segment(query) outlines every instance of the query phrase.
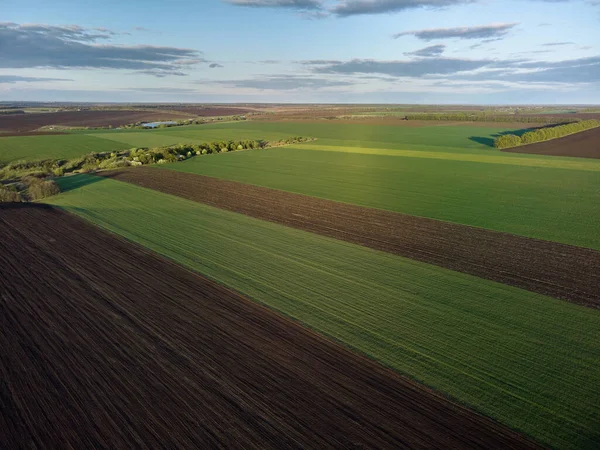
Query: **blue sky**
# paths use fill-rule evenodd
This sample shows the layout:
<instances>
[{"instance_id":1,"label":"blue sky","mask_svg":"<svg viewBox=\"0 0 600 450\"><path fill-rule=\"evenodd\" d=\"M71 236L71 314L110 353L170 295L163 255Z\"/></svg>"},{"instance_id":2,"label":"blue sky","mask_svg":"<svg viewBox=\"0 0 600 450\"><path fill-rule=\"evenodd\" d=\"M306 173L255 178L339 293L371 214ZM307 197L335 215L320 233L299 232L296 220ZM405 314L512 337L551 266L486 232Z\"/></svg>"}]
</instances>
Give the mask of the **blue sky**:
<instances>
[{"instance_id":1,"label":"blue sky","mask_svg":"<svg viewBox=\"0 0 600 450\"><path fill-rule=\"evenodd\" d=\"M176 0L116 1L2 0L2 21L0 25L0 100L163 102L340 102L357 103L600 104L600 0L207 0L195 2Z\"/></svg>"}]
</instances>

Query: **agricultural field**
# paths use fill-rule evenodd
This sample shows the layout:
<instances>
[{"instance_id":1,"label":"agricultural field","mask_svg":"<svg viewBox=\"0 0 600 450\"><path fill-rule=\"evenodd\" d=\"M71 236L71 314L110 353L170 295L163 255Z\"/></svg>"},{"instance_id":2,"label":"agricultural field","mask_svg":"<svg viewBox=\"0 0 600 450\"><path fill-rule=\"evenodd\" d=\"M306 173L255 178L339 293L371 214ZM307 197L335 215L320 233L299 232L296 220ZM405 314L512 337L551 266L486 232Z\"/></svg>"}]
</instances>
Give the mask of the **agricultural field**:
<instances>
[{"instance_id":1,"label":"agricultural field","mask_svg":"<svg viewBox=\"0 0 600 450\"><path fill-rule=\"evenodd\" d=\"M483 413L542 442L563 448L589 446L597 440L596 424L600 418L600 401L596 387L600 379L597 363L600 353L597 331L600 324L600 312L505 285L241 215L109 179L83 175L60 180L65 193L49 200L54 204L234 289L374 358L408 376L422 382Z\"/></svg>"},{"instance_id":2,"label":"agricultural field","mask_svg":"<svg viewBox=\"0 0 600 450\"><path fill-rule=\"evenodd\" d=\"M0 164L7 163L12 161L23 160L64 159L76 158L92 152L108 152L125 149L129 147L128 145L121 143L83 134L76 135L68 134L60 134L58 135L22 136L16 136L0 137Z\"/></svg>"},{"instance_id":3,"label":"agricultural field","mask_svg":"<svg viewBox=\"0 0 600 450\"><path fill-rule=\"evenodd\" d=\"M43 200L54 207L25 209L18 213L0 209L0 221L16 213L6 251L27 247L31 268L59 264L61 269L41 280L49 286L64 285L73 295L61 302L61 289L50 288L52 301L39 307L39 317L60 317L60 330L79 325L81 343L78 368L69 382L86 390L87 360L98 358L99 383L116 384L115 394L88 406L92 409L121 408L120 398L149 398L145 387L157 382L141 371L132 371L121 384L107 361L126 361L109 350L94 357L90 343L100 338L108 350L122 339L125 354L139 355L139 368L152 359L155 342L166 342L173 357L157 360L157 379L183 377L192 384L164 387L167 404L150 404L134 426L146 433L151 423L159 436L166 432L156 418L166 415L178 424L183 446L195 443L185 420L200 420L190 407L219 395L201 390L223 374L227 381L216 389L241 408L216 406L215 416L245 431L235 439L253 448L257 435L268 435L273 447L285 445L282 434L268 430L285 429L310 447L306 431L293 426L310 416L317 437L326 445L385 446L386 438L406 446L507 447L541 445L562 449L594 448L600 445L600 369L600 232L600 161L563 144L594 141L580 134L539 144L564 149L546 154L507 153L493 148L494 139L504 134L523 135L533 124L401 121L388 112L395 125L322 119L333 112L361 110L330 106L315 109L315 120L291 120L305 108L282 108L283 120L252 120L146 130L80 130L57 136L0 137L0 161L80 157L87 153L220 141L256 140L275 141L301 135L317 140L276 147L183 156L176 162L55 178L63 193ZM19 284L26 276L0 256L0 284L14 292L1 306L35 324L30 307L18 308ZM12 343L34 338L36 345L59 358L61 336L44 341L45 325L37 325L33 337L6 324ZM113 436L115 446L133 439L107 426L100 431L86 428L86 433ZM312 359L321 371L331 366L330 380L315 372L301 372ZM34 358L22 354L24 366L44 377ZM285 349L275 350L278 336L296 332ZM378 409L361 391L381 385L372 398L382 398ZM242 380L229 376L238 362L248 369ZM29 387L16 381L11 391L25 399ZM243 426L240 410L247 406L246 423L266 421L264 427ZM322 414L321 408L345 411L339 419ZM220 431L210 437L216 445L228 445ZM59 397L52 397L45 408L62 409ZM143 305L132 300L138 290L149 300ZM439 430L441 434L418 432L419 424ZM431 408L412 394L438 401ZM58 418L47 425L57 434L61 430ZM49 410L37 409L37 427ZM261 383L271 396L259 401ZM369 381L370 371L388 381ZM194 378L197 372L214 374L214 378ZM353 416L366 428L352 429ZM453 411L441 419L437 407ZM64 405L70 411L81 407L75 402ZM350 365L357 371L344 374L342 367ZM100 330L122 330L113 337ZM272 417L264 412L269 409L280 411ZM202 422L202 431L216 425ZM366 116L378 112L365 106ZM247 355L235 349L247 345ZM245 341L245 333L258 338Z\"/></svg>"},{"instance_id":4,"label":"agricultural field","mask_svg":"<svg viewBox=\"0 0 600 450\"><path fill-rule=\"evenodd\" d=\"M342 203L210 177L149 167L101 171L99 175L115 180L123 181L239 213L346 241L507 284L595 308L600 308L600 251L529 238L472 227Z\"/></svg>"},{"instance_id":5,"label":"agricultural field","mask_svg":"<svg viewBox=\"0 0 600 450\"><path fill-rule=\"evenodd\" d=\"M516 152L540 155L561 156L575 156L587 158L600 158L600 127L598 127L558 139L554 139L547 141L516 148L505 149L508 152Z\"/></svg>"},{"instance_id":6,"label":"agricultural field","mask_svg":"<svg viewBox=\"0 0 600 450\"><path fill-rule=\"evenodd\" d=\"M183 119L194 116L183 112L172 111L168 112L147 111L107 110L85 110L83 111L67 111L25 114L17 115L0 116L0 132L9 132L16 131L25 132L37 130L38 128L50 126L83 127L93 127L112 126L117 127L121 125L142 121L151 121L174 119Z\"/></svg>"},{"instance_id":7,"label":"agricultural field","mask_svg":"<svg viewBox=\"0 0 600 450\"><path fill-rule=\"evenodd\" d=\"M319 142L252 153L244 152L193 159L166 167L175 170L231 180L323 198L457 223L562 243L600 249L600 235L596 232L600 214L600 164L596 161L570 159L565 162L542 157L538 160L500 152L494 156L428 151L422 155L417 151L388 150L374 149L371 155L365 148L322 146Z\"/></svg>"},{"instance_id":8,"label":"agricultural field","mask_svg":"<svg viewBox=\"0 0 600 450\"><path fill-rule=\"evenodd\" d=\"M373 448L408 446L479 448L487 447L536 448L532 442L401 377L396 373L321 337L214 282L186 270L61 211L38 205L0 207L0 284L2 288L0 324L2 330L3 366L3 392L0 448L35 446L37 436L47 436L72 448L85 448L92 442L111 448L132 448L142 435L151 446L189 448L239 446L251 448L353 447L358 445ZM95 411L91 417L81 411ZM71 395L63 395L68 385Z\"/></svg>"}]
</instances>

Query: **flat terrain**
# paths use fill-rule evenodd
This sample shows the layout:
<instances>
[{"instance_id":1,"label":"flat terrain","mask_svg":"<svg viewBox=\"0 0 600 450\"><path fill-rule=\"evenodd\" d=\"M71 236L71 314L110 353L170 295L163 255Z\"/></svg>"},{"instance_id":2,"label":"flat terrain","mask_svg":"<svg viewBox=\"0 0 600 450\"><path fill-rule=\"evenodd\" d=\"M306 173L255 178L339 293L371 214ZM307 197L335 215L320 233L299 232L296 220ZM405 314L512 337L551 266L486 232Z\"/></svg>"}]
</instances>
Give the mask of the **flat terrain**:
<instances>
[{"instance_id":1,"label":"flat terrain","mask_svg":"<svg viewBox=\"0 0 600 450\"><path fill-rule=\"evenodd\" d=\"M59 135L25 136L21 137L13 136L0 138L0 163L6 163L17 160L67 159L80 157L92 152L105 152L121 150L131 147L122 143L95 137L94 135L76 134L61 134Z\"/></svg>"},{"instance_id":2,"label":"flat terrain","mask_svg":"<svg viewBox=\"0 0 600 450\"><path fill-rule=\"evenodd\" d=\"M217 284L185 270L59 210L37 205L0 207L0 327L2 334L0 401L0 448L22 448L55 446L65 448L201 447L286 448L328 447L387 448L535 448L534 444L496 423L468 411L372 362L320 337Z\"/></svg>"},{"instance_id":3,"label":"flat terrain","mask_svg":"<svg viewBox=\"0 0 600 450\"><path fill-rule=\"evenodd\" d=\"M409 377L419 381L494 419L556 448L595 448L599 442L600 402L598 362L600 358L600 311L583 307L513 287L376 250L239 214L106 178L82 175L58 179L65 192L48 201L221 283L365 354Z\"/></svg>"},{"instance_id":4,"label":"flat terrain","mask_svg":"<svg viewBox=\"0 0 600 450\"><path fill-rule=\"evenodd\" d=\"M556 156L563 156L589 158L600 158L600 127L595 128L563 137L546 141L502 150L506 152Z\"/></svg>"},{"instance_id":5,"label":"flat terrain","mask_svg":"<svg viewBox=\"0 0 600 450\"><path fill-rule=\"evenodd\" d=\"M197 106L175 105L164 105L159 107L161 111L173 111L180 112L200 117L209 117L222 116L241 115L257 110L253 107L237 107L215 106Z\"/></svg>"},{"instance_id":6,"label":"flat terrain","mask_svg":"<svg viewBox=\"0 0 600 450\"><path fill-rule=\"evenodd\" d=\"M102 127L111 125L115 127L140 121L150 121L176 119L183 119L194 115L178 111L168 112L113 110L87 110L85 111L69 111L50 113L29 114L0 116L0 131L20 131L25 132L32 131L44 126L93 127Z\"/></svg>"},{"instance_id":7,"label":"flat terrain","mask_svg":"<svg viewBox=\"0 0 600 450\"><path fill-rule=\"evenodd\" d=\"M577 159L578 169L560 168L560 164L569 164L559 159L497 152L500 156L477 155L478 161L470 153L448 153L446 148L436 151L348 147L341 148L319 141L295 146L255 151L235 152L196 158L166 166L174 170L225 179L347 203L423 217L600 250L600 234L597 230L600 219L600 161ZM550 159L556 166L526 165L533 159L538 164L537 158Z\"/></svg>"},{"instance_id":8,"label":"flat terrain","mask_svg":"<svg viewBox=\"0 0 600 450\"><path fill-rule=\"evenodd\" d=\"M600 252L588 249L521 237L509 234L336 202L209 177L147 167L99 173L103 176L135 184L217 207L347 241L503 283L591 307L600 308Z\"/></svg>"},{"instance_id":9,"label":"flat terrain","mask_svg":"<svg viewBox=\"0 0 600 450\"><path fill-rule=\"evenodd\" d=\"M43 136L62 135L67 134L63 132L43 131L31 131L29 132L0 132L0 138L15 136L21 137L26 136Z\"/></svg>"},{"instance_id":10,"label":"flat terrain","mask_svg":"<svg viewBox=\"0 0 600 450\"><path fill-rule=\"evenodd\" d=\"M508 130L502 127L437 124L419 128L336 123L264 122L234 122L151 130L90 130L55 136L0 137L0 163L17 159L72 158L94 151L111 151L139 147L152 147L181 143L200 143L215 140L263 139L274 140L295 136L312 136L319 140L297 146L253 152L241 152L197 158L173 165L175 170L220 178L380 209L600 250L600 234L596 231L600 216L600 160L500 152L491 147L494 137L503 132L521 132L527 129Z\"/></svg>"}]
</instances>

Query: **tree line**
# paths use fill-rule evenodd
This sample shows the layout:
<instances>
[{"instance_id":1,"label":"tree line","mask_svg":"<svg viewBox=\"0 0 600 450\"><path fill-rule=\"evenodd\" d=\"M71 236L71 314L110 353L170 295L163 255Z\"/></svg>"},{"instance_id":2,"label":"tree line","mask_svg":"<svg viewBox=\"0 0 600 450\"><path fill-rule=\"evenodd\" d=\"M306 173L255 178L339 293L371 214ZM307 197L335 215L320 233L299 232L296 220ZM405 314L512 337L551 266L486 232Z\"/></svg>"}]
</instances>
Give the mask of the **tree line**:
<instances>
[{"instance_id":1,"label":"tree line","mask_svg":"<svg viewBox=\"0 0 600 450\"><path fill-rule=\"evenodd\" d=\"M520 136L512 134L503 135L496 138L494 142L494 147L500 149L512 148L517 146L540 142L564 136L600 126L600 120L591 119L552 127L547 127L541 128L527 132Z\"/></svg>"},{"instance_id":2,"label":"tree line","mask_svg":"<svg viewBox=\"0 0 600 450\"><path fill-rule=\"evenodd\" d=\"M225 141L215 141L198 144L180 144L151 148L136 148L114 152L95 152L70 160L16 161L0 167L0 180L4 182L0 186L0 202L37 200L58 193L58 187L51 178L78 173L85 173L93 171L151 164L161 164L185 160L195 156L234 151L268 148L311 141L315 138L298 136L274 141L255 140Z\"/></svg>"},{"instance_id":3,"label":"tree line","mask_svg":"<svg viewBox=\"0 0 600 450\"><path fill-rule=\"evenodd\" d=\"M461 121L484 122L507 122L530 123L553 124L558 122L563 123L574 123L580 119L575 118L553 117L550 115L541 117L539 116L512 115L491 115L484 113L470 113L421 113L409 114L405 116L405 120L421 120L444 121Z\"/></svg>"}]
</instances>

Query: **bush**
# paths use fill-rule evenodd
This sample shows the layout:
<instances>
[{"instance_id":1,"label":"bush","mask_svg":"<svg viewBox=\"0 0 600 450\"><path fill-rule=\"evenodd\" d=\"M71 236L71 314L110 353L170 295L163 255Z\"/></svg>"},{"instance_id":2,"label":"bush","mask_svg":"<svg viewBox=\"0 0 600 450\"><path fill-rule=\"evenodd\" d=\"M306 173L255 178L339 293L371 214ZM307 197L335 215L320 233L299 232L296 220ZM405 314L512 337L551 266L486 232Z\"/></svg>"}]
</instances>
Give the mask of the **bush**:
<instances>
[{"instance_id":1,"label":"bush","mask_svg":"<svg viewBox=\"0 0 600 450\"><path fill-rule=\"evenodd\" d=\"M3 186L0 186L0 203L3 202L21 202L22 200L21 196L19 193L14 190L7 188Z\"/></svg>"},{"instance_id":2,"label":"bush","mask_svg":"<svg viewBox=\"0 0 600 450\"><path fill-rule=\"evenodd\" d=\"M508 135L503 135L495 139L494 146L499 149L502 149L514 147L521 145L521 138L518 136L510 134L506 134Z\"/></svg>"},{"instance_id":3,"label":"bush","mask_svg":"<svg viewBox=\"0 0 600 450\"><path fill-rule=\"evenodd\" d=\"M42 180L35 178L27 177L27 180L24 179L23 182L28 186L27 190L27 194L30 200L33 201L49 197L60 193L60 190L57 184L52 180Z\"/></svg>"},{"instance_id":4,"label":"bush","mask_svg":"<svg viewBox=\"0 0 600 450\"><path fill-rule=\"evenodd\" d=\"M527 144L532 143L537 141L537 138L535 132L531 131L530 132L526 132L522 137L522 144Z\"/></svg>"}]
</instances>

